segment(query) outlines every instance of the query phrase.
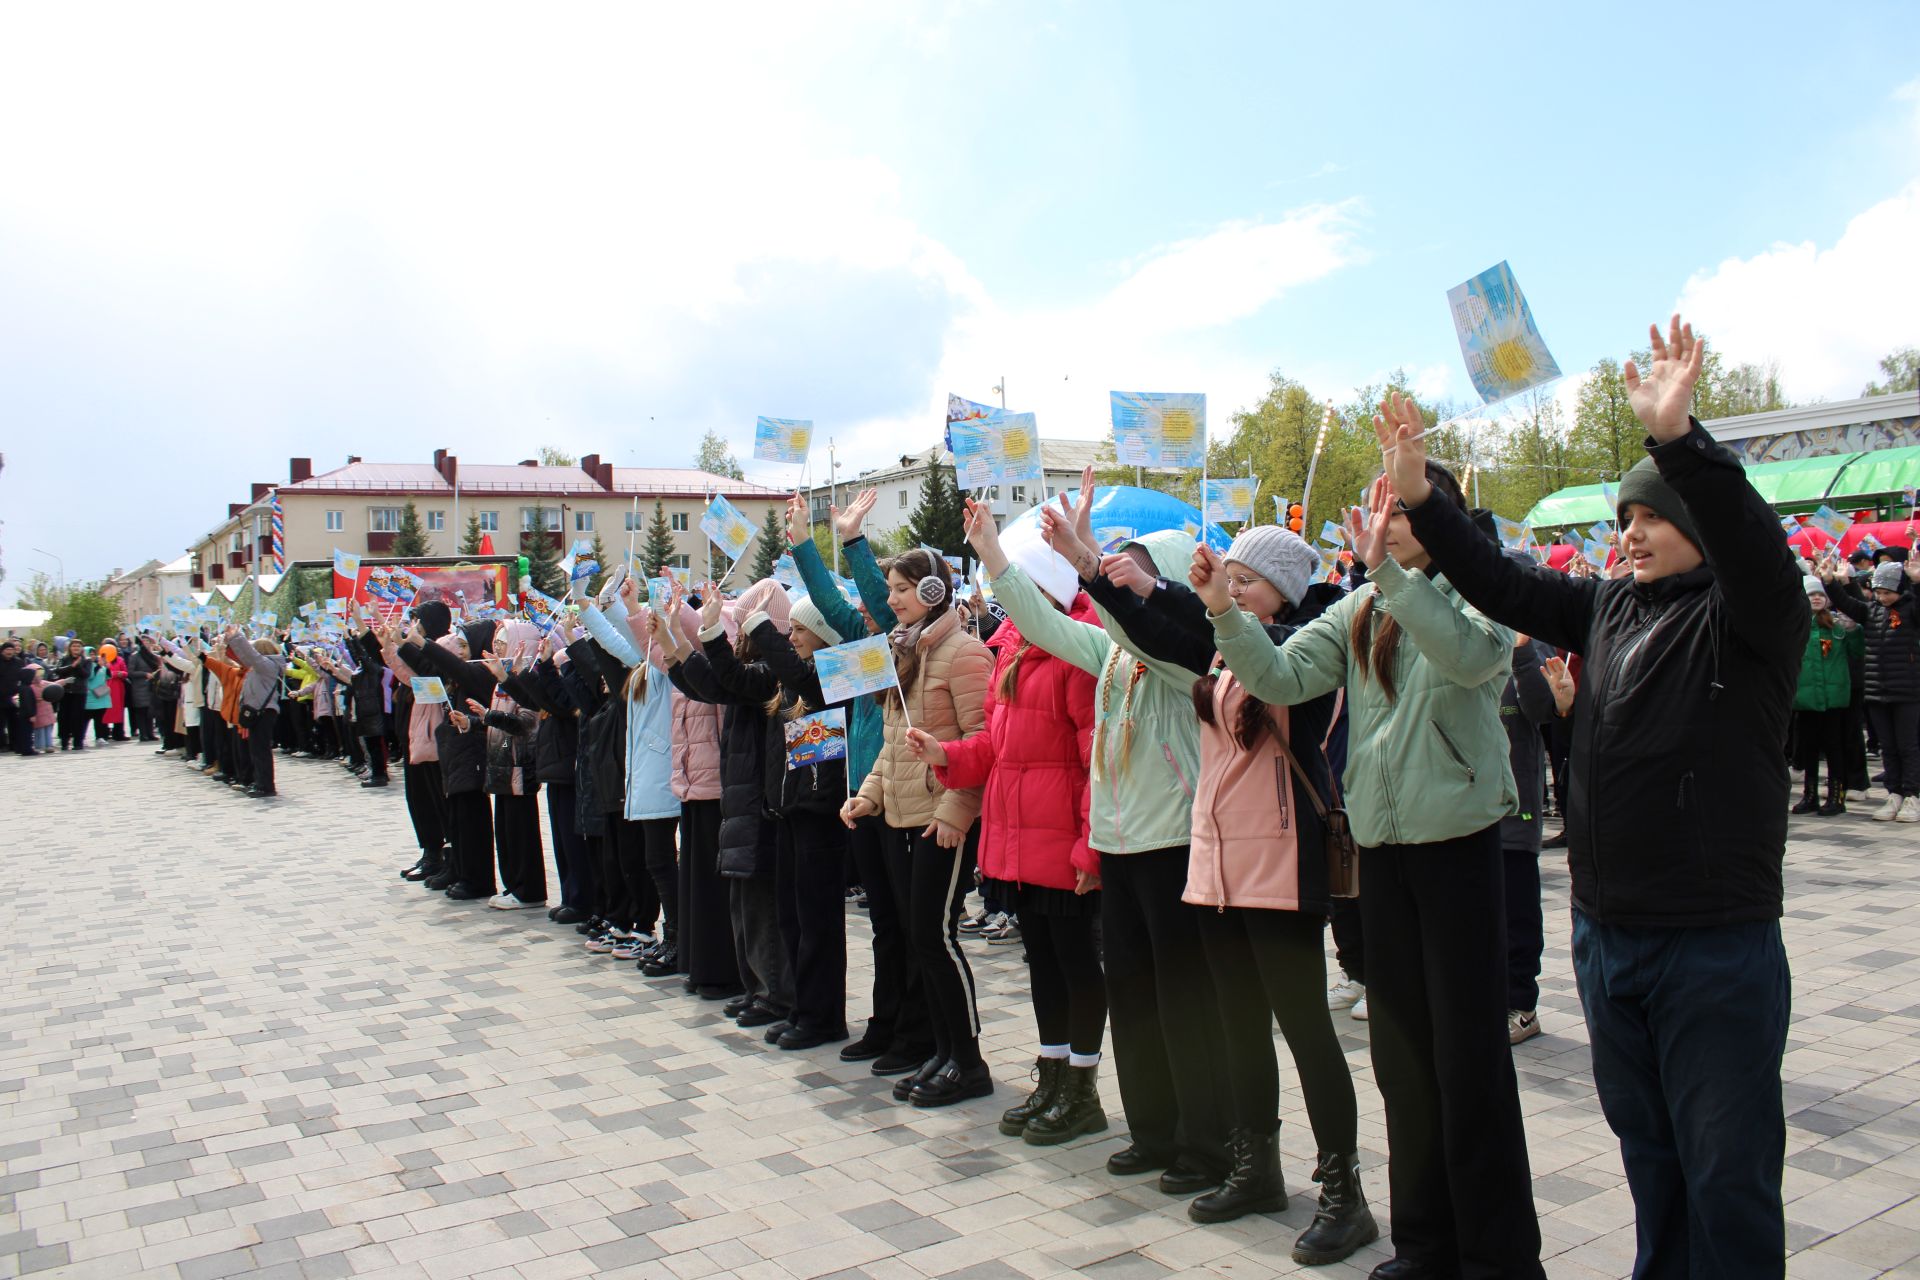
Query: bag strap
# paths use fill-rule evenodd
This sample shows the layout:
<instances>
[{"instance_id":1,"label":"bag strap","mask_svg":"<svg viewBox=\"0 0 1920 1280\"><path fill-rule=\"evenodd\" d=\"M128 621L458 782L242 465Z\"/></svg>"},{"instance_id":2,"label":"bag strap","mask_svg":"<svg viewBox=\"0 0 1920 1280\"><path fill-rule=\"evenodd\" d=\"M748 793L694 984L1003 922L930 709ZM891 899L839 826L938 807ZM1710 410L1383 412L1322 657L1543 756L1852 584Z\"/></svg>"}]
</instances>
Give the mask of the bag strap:
<instances>
[{"instance_id":1,"label":"bag strap","mask_svg":"<svg viewBox=\"0 0 1920 1280\"><path fill-rule=\"evenodd\" d=\"M1293 772L1299 779L1317 815L1324 824L1327 820L1328 808L1292 751L1284 736L1275 733L1275 740Z\"/></svg>"}]
</instances>

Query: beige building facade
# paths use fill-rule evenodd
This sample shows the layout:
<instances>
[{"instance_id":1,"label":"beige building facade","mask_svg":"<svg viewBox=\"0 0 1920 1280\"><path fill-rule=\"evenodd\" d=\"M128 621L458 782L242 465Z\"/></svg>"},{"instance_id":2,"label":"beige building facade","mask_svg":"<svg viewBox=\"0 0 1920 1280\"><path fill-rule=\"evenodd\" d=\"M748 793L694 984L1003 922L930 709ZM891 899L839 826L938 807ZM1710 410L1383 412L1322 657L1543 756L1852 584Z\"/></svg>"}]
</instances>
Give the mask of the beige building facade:
<instances>
[{"instance_id":1,"label":"beige building facade","mask_svg":"<svg viewBox=\"0 0 1920 1280\"><path fill-rule=\"evenodd\" d=\"M271 523L276 489L284 523L285 562L328 560L336 549L372 557L389 556L407 501L415 505L431 557L457 557L472 517L491 539L495 554L519 554L539 535L561 548L599 535L611 561L619 561L630 541L638 552L657 503L671 526L678 566L706 576L708 544L698 525L709 499L718 492L757 526L784 507L784 492L692 469L618 467L590 454L574 466L467 464L439 449L430 463L371 463L353 456L337 469L315 474L310 458L290 458L288 480L280 485L255 482L248 502L230 504L226 517L190 548L192 590L203 591L273 571ZM750 563L758 549L750 546L745 558Z\"/></svg>"}]
</instances>

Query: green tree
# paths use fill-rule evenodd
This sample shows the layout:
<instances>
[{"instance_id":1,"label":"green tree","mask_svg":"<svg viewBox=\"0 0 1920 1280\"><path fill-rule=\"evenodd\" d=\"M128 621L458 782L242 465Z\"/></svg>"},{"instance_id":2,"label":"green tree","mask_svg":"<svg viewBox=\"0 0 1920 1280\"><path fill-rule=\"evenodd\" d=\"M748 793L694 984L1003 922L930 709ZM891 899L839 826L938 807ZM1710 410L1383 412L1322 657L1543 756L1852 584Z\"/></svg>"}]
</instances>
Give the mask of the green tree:
<instances>
[{"instance_id":1,"label":"green tree","mask_svg":"<svg viewBox=\"0 0 1920 1280\"><path fill-rule=\"evenodd\" d=\"M566 592L567 584L565 576L559 568L560 552L554 544L554 536L547 531L544 507L536 504L530 511L530 528L521 534L522 552L528 559L528 575L537 589L551 596L558 597Z\"/></svg>"},{"instance_id":2,"label":"green tree","mask_svg":"<svg viewBox=\"0 0 1920 1280\"><path fill-rule=\"evenodd\" d=\"M965 540L962 498L957 488L954 469L950 464L940 462L936 455L925 472L917 505L910 516L906 528L911 543L935 547L945 554L971 554Z\"/></svg>"},{"instance_id":3,"label":"green tree","mask_svg":"<svg viewBox=\"0 0 1920 1280\"><path fill-rule=\"evenodd\" d=\"M710 428L704 435L697 450L695 466L705 472L738 480L744 479L744 473L725 440Z\"/></svg>"},{"instance_id":4,"label":"green tree","mask_svg":"<svg viewBox=\"0 0 1920 1280\"><path fill-rule=\"evenodd\" d=\"M60 596L48 623L39 629L48 640L56 634L73 633L88 645L98 644L104 636L117 635L122 624L120 603L100 592L101 583L88 583L69 590Z\"/></svg>"},{"instance_id":5,"label":"green tree","mask_svg":"<svg viewBox=\"0 0 1920 1280\"><path fill-rule=\"evenodd\" d=\"M1541 498L1571 484L1582 483L1569 462L1568 425L1555 398L1537 388L1520 399L1516 406L1518 416L1508 420L1489 437L1475 456L1487 456L1491 464L1481 468L1479 505L1516 520L1522 519Z\"/></svg>"},{"instance_id":6,"label":"green tree","mask_svg":"<svg viewBox=\"0 0 1920 1280\"><path fill-rule=\"evenodd\" d=\"M641 562L648 577L660 577L678 552L670 523L660 500L656 500L653 513L648 523L641 551Z\"/></svg>"},{"instance_id":7,"label":"green tree","mask_svg":"<svg viewBox=\"0 0 1920 1280\"><path fill-rule=\"evenodd\" d=\"M1782 390L1780 368L1777 361L1728 365L1717 350L1709 346L1704 358L1701 376L1696 386L1693 399L1693 414L1703 421L1792 407Z\"/></svg>"},{"instance_id":8,"label":"green tree","mask_svg":"<svg viewBox=\"0 0 1920 1280\"><path fill-rule=\"evenodd\" d=\"M599 569L588 581L585 588L585 594L589 596L597 594L601 588L612 566L609 560L599 531L596 527L592 541L591 557L599 565Z\"/></svg>"},{"instance_id":9,"label":"green tree","mask_svg":"<svg viewBox=\"0 0 1920 1280\"><path fill-rule=\"evenodd\" d=\"M752 576L756 582L772 577L778 560L786 551L784 524L780 510L771 505L767 508L766 517L758 537L753 563Z\"/></svg>"},{"instance_id":10,"label":"green tree","mask_svg":"<svg viewBox=\"0 0 1920 1280\"><path fill-rule=\"evenodd\" d=\"M470 556L478 554L483 535L480 525L477 512L469 514L459 547L459 555Z\"/></svg>"},{"instance_id":11,"label":"green tree","mask_svg":"<svg viewBox=\"0 0 1920 1280\"><path fill-rule=\"evenodd\" d=\"M1574 419L1568 434L1568 456L1571 464L1586 474L1582 483L1616 479L1643 457L1646 432L1632 411L1621 364L1610 358L1603 358L1592 367L1577 396Z\"/></svg>"},{"instance_id":12,"label":"green tree","mask_svg":"<svg viewBox=\"0 0 1920 1280\"><path fill-rule=\"evenodd\" d=\"M556 466L567 467L577 465L577 458L556 447L548 445L542 445L539 449L539 463L544 466Z\"/></svg>"},{"instance_id":13,"label":"green tree","mask_svg":"<svg viewBox=\"0 0 1920 1280\"><path fill-rule=\"evenodd\" d=\"M1899 349L1882 358L1878 366L1885 380L1869 382L1863 389L1862 395L1883 395L1920 389L1920 348L1910 346Z\"/></svg>"},{"instance_id":14,"label":"green tree","mask_svg":"<svg viewBox=\"0 0 1920 1280\"><path fill-rule=\"evenodd\" d=\"M415 558L428 555L430 550L423 525L415 502L409 497L402 511L400 526L396 533L389 555L399 558Z\"/></svg>"}]
</instances>

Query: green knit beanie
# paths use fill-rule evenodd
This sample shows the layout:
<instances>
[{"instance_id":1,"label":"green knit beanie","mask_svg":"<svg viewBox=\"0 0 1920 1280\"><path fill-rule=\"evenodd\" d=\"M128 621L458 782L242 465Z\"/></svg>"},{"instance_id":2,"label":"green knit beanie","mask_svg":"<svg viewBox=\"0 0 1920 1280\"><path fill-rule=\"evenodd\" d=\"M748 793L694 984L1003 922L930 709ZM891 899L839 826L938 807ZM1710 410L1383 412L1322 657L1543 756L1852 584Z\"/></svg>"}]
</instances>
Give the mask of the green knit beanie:
<instances>
[{"instance_id":1,"label":"green knit beanie","mask_svg":"<svg viewBox=\"0 0 1920 1280\"><path fill-rule=\"evenodd\" d=\"M1683 501L1660 474L1653 458L1648 457L1641 460L1622 477L1617 494L1617 515L1620 528L1623 532L1629 523L1628 506L1635 503L1648 507L1674 526L1697 547L1702 547L1699 535Z\"/></svg>"}]
</instances>

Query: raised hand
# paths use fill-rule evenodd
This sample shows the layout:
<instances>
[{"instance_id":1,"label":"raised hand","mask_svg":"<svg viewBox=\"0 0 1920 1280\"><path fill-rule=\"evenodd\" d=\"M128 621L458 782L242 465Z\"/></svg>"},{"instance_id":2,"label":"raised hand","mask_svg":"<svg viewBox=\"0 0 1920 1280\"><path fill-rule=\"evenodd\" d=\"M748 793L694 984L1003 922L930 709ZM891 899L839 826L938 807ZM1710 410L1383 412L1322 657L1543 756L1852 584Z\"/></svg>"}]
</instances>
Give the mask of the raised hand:
<instances>
[{"instance_id":1,"label":"raised hand","mask_svg":"<svg viewBox=\"0 0 1920 1280\"><path fill-rule=\"evenodd\" d=\"M843 545L860 537L864 520L878 499L877 489L868 489L859 493L844 511L836 507L829 507L835 533Z\"/></svg>"},{"instance_id":2,"label":"raised hand","mask_svg":"<svg viewBox=\"0 0 1920 1280\"><path fill-rule=\"evenodd\" d=\"M1203 541L1196 547L1189 572L1189 582L1202 601L1210 615L1219 616L1226 614L1233 606L1228 589L1224 563L1218 553Z\"/></svg>"},{"instance_id":3,"label":"raised hand","mask_svg":"<svg viewBox=\"0 0 1920 1280\"><path fill-rule=\"evenodd\" d=\"M969 497L965 502L965 535L968 542L989 574L996 577L1007 569L1008 561L1000 543L998 529L988 506Z\"/></svg>"},{"instance_id":4,"label":"raised hand","mask_svg":"<svg viewBox=\"0 0 1920 1280\"><path fill-rule=\"evenodd\" d=\"M935 737L924 729L908 729L907 734L907 750L913 752L913 758L924 764L931 765L937 768L947 763L947 748Z\"/></svg>"},{"instance_id":5,"label":"raised hand","mask_svg":"<svg viewBox=\"0 0 1920 1280\"><path fill-rule=\"evenodd\" d=\"M632 608L639 596L639 583L630 575L623 578L619 584L618 593L623 602Z\"/></svg>"},{"instance_id":6,"label":"raised hand","mask_svg":"<svg viewBox=\"0 0 1920 1280\"><path fill-rule=\"evenodd\" d=\"M1383 398L1373 421L1386 473L1392 480L1395 491L1408 506L1418 506L1427 500L1431 490L1425 475L1427 451L1424 435L1427 426L1414 399L1394 390Z\"/></svg>"},{"instance_id":7,"label":"raised hand","mask_svg":"<svg viewBox=\"0 0 1920 1280\"><path fill-rule=\"evenodd\" d=\"M477 717L483 717L486 713L486 708L480 704L476 699L468 698L465 703L471 714Z\"/></svg>"},{"instance_id":8,"label":"raised hand","mask_svg":"<svg viewBox=\"0 0 1920 1280\"><path fill-rule=\"evenodd\" d=\"M1091 510L1096 494L1094 468L1089 464L1083 468L1080 492L1080 500L1077 505L1071 504L1067 494L1060 495L1061 507L1072 519L1075 537L1078 542L1097 550L1097 542L1092 533Z\"/></svg>"},{"instance_id":9,"label":"raised hand","mask_svg":"<svg viewBox=\"0 0 1920 1280\"><path fill-rule=\"evenodd\" d=\"M1557 711L1563 717L1568 714L1574 704L1576 689L1564 658L1555 655L1542 664L1545 677L1553 694Z\"/></svg>"},{"instance_id":10,"label":"raised hand","mask_svg":"<svg viewBox=\"0 0 1920 1280\"><path fill-rule=\"evenodd\" d=\"M1122 553L1114 553L1099 560L1099 568L1114 584L1131 591L1144 600L1150 596L1157 587L1157 577L1142 566L1134 556Z\"/></svg>"},{"instance_id":11,"label":"raised hand","mask_svg":"<svg viewBox=\"0 0 1920 1280\"><path fill-rule=\"evenodd\" d=\"M720 592L716 584L709 581L703 589L700 612L701 630L707 630L721 623L724 604Z\"/></svg>"},{"instance_id":12,"label":"raised hand","mask_svg":"<svg viewBox=\"0 0 1920 1280\"><path fill-rule=\"evenodd\" d=\"M1385 475L1376 479L1370 491L1367 524L1362 525L1362 508L1356 507L1347 512L1346 525L1349 543L1354 549L1355 555L1371 569L1387 559L1387 540L1394 500L1394 491Z\"/></svg>"},{"instance_id":13,"label":"raised hand","mask_svg":"<svg viewBox=\"0 0 1920 1280\"><path fill-rule=\"evenodd\" d=\"M1688 431L1692 394L1701 372L1705 346L1704 339L1696 339L1690 324L1683 325L1679 313L1672 315L1668 333L1664 339L1657 324L1650 327L1651 355L1650 367L1643 373L1631 359L1625 365L1624 378L1633 412L1656 442L1663 443L1684 437Z\"/></svg>"},{"instance_id":14,"label":"raised hand","mask_svg":"<svg viewBox=\"0 0 1920 1280\"><path fill-rule=\"evenodd\" d=\"M480 658L481 663L497 681L502 680L506 677L506 671L503 662L490 650L484 650Z\"/></svg>"},{"instance_id":15,"label":"raised hand","mask_svg":"<svg viewBox=\"0 0 1920 1280\"><path fill-rule=\"evenodd\" d=\"M787 499L784 521L785 533L789 546L797 546L808 537L809 522L806 517L806 501L797 490Z\"/></svg>"}]
</instances>

